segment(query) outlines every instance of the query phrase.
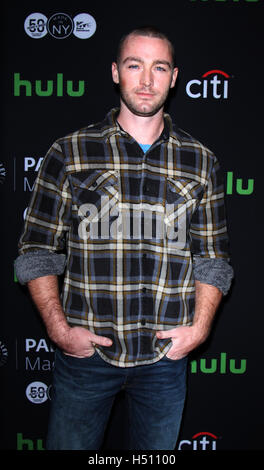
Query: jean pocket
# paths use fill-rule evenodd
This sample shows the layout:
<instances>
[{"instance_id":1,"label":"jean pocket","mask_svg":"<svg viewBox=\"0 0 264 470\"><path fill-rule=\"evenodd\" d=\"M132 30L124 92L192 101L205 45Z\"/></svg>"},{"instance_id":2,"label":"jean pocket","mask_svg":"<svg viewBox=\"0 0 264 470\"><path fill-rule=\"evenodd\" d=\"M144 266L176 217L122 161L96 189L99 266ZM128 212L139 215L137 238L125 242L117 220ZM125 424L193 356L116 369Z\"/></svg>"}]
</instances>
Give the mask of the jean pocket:
<instances>
[{"instance_id":1,"label":"jean pocket","mask_svg":"<svg viewBox=\"0 0 264 470\"><path fill-rule=\"evenodd\" d=\"M179 359L173 359L169 358L166 354L164 357L164 359L165 359L170 362L174 363L178 363L183 360L186 360L187 358L187 356L185 356Z\"/></svg>"},{"instance_id":2,"label":"jean pocket","mask_svg":"<svg viewBox=\"0 0 264 470\"><path fill-rule=\"evenodd\" d=\"M177 359L175 360L170 358L166 355L165 354L164 359L165 359L171 362L177 362L178 360Z\"/></svg>"},{"instance_id":3,"label":"jean pocket","mask_svg":"<svg viewBox=\"0 0 264 470\"><path fill-rule=\"evenodd\" d=\"M82 362L86 362L92 359L98 354L96 350L95 350L91 356L86 356L82 357L76 356L66 353L62 351L59 351L60 356L65 360L65 359L69 361L73 361L77 362L78 361Z\"/></svg>"}]
</instances>

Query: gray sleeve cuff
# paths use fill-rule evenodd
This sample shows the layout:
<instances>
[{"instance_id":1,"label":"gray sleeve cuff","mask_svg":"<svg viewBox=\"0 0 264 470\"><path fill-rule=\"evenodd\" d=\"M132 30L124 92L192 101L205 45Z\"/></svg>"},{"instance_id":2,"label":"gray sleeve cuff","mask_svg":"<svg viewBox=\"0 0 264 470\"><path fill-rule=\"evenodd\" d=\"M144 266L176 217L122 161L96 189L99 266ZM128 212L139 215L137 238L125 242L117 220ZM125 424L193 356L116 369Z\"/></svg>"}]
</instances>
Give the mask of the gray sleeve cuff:
<instances>
[{"instance_id":1,"label":"gray sleeve cuff","mask_svg":"<svg viewBox=\"0 0 264 470\"><path fill-rule=\"evenodd\" d=\"M65 268L66 260L66 255L56 253L43 249L39 250L30 251L24 254L22 254L16 259L14 264L15 268L16 275L19 282L23 285L29 281L43 276L50 275L59 275L63 273Z\"/></svg>"},{"instance_id":2,"label":"gray sleeve cuff","mask_svg":"<svg viewBox=\"0 0 264 470\"><path fill-rule=\"evenodd\" d=\"M203 283L209 284L214 286L222 291L223 295L227 294L230 288L232 279L234 275L233 269L227 260L216 258L205 258L194 256L194 275L195 279Z\"/></svg>"}]
</instances>

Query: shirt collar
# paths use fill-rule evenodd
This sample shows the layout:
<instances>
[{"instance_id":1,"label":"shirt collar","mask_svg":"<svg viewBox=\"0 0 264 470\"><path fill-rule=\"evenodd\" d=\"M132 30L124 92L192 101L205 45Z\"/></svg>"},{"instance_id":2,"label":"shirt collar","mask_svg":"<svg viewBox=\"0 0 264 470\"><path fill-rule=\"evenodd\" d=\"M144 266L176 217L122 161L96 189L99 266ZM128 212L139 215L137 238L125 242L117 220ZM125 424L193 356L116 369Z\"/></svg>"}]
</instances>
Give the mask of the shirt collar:
<instances>
[{"instance_id":1,"label":"shirt collar","mask_svg":"<svg viewBox=\"0 0 264 470\"><path fill-rule=\"evenodd\" d=\"M119 112L119 108L112 108L108 113L106 117L107 122L110 126L109 129L108 138L113 135L122 135L131 138L131 137L120 125L117 120L117 117ZM177 140L179 143L179 139L177 135L177 127L172 123L172 119L168 113L164 113L164 127L162 132L160 136L160 140L167 141L171 139Z\"/></svg>"}]
</instances>

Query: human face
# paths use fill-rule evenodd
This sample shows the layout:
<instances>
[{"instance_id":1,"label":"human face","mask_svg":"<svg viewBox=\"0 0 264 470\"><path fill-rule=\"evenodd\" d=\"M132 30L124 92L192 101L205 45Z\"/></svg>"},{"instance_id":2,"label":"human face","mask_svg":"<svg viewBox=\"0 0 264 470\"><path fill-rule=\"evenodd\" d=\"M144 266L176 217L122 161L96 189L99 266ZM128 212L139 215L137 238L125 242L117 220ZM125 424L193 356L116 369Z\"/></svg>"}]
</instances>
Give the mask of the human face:
<instances>
[{"instance_id":1,"label":"human face","mask_svg":"<svg viewBox=\"0 0 264 470\"><path fill-rule=\"evenodd\" d=\"M171 54L168 42L163 39L143 36L129 35L123 46L119 64L112 63L112 71L113 81L120 85L121 107L126 108L135 115L142 116L153 116L163 107L169 92L170 88L174 87L177 77L178 69L173 67Z\"/></svg>"}]
</instances>

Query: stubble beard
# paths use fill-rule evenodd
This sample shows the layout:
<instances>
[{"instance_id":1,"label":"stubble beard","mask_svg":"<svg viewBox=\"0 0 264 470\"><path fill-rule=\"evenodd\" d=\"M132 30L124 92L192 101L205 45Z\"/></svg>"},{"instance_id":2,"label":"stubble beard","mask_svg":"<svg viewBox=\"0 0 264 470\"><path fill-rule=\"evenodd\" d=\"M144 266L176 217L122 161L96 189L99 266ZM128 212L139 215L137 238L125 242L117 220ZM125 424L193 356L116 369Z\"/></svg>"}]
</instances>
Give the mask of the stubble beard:
<instances>
[{"instance_id":1,"label":"stubble beard","mask_svg":"<svg viewBox=\"0 0 264 470\"><path fill-rule=\"evenodd\" d=\"M137 104L133 99L132 97L131 97L123 91L121 84L120 86L120 97L123 102L130 111L131 112L135 115L145 117L149 117L153 116L158 113L165 103L169 92L169 90L163 94L157 102L153 104L151 108L149 108L149 106L146 102L145 109L144 111L144 104L137 105Z\"/></svg>"}]
</instances>

